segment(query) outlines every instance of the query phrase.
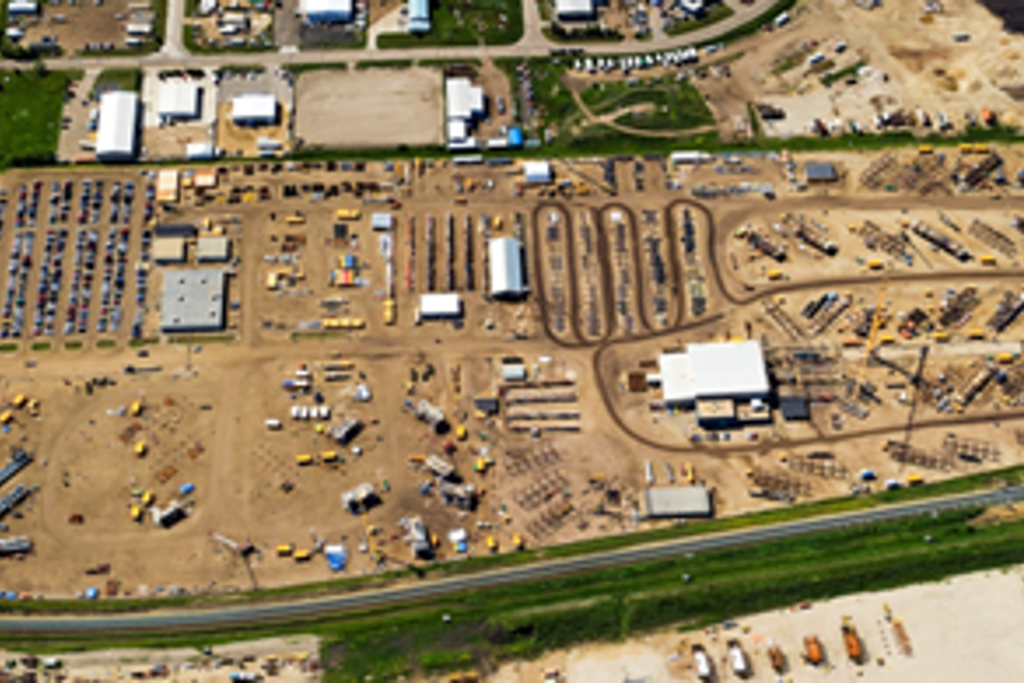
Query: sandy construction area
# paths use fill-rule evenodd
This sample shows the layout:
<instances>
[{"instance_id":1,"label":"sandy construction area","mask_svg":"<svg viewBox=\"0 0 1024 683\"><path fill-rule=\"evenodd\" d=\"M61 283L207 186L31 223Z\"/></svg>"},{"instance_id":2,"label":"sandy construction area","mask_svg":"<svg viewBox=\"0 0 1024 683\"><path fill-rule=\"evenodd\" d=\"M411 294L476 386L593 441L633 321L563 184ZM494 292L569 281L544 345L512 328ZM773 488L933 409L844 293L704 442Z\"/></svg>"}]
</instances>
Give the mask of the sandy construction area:
<instances>
[{"instance_id":1,"label":"sandy construction area","mask_svg":"<svg viewBox=\"0 0 1024 683\"><path fill-rule=\"evenodd\" d=\"M347 72L327 70L303 74L297 86L297 136L307 146L375 148L402 145L430 145L443 143L442 85L440 73L434 69L412 68Z\"/></svg>"},{"instance_id":2,"label":"sandy construction area","mask_svg":"<svg viewBox=\"0 0 1024 683\"><path fill-rule=\"evenodd\" d=\"M966 575L940 583L914 586L880 593L860 594L811 605L807 610L787 609L740 619L737 627L729 631L678 633L674 631L661 632L623 643L587 646L565 652L553 653L535 662L506 664L490 680L505 683L540 680L544 669L555 668L569 681L585 680L589 683L619 683L625 679L655 682L697 679L689 649L696 644L704 645L714 662L717 675L713 680L739 680L726 663L726 640L739 639L753 671L750 681L930 681L982 680L992 683L1017 681L1024 662L1024 652L1016 644L1024 624L1024 569L1017 567L1004 572L994 571ZM853 665L844 655L839 625L848 616L856 628L866 653L863 666ZM814 634L821 640L827 662L815 668L801 662L803 637ZM780 679L769 665L767 651L771 643L778 645L786 657L787 669ZM900 620L909 639L912 654L906 655L897 643L894 626ZM892 622L886 620L885 605L892 609Z\"/></svg>"}]
</instances>

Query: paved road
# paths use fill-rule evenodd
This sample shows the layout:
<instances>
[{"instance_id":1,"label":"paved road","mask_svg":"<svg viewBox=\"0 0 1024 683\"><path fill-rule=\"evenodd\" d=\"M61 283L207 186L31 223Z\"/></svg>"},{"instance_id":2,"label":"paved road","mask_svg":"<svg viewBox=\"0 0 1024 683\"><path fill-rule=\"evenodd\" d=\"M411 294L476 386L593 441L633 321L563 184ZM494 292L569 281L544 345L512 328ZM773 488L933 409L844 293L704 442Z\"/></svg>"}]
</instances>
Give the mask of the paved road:
<instances>
[{"instance_id":1,"label":"paved road","mask_svg":"<svg viewBox=\"0 0 1024 683\"><path fill-rule=\"evenodd\" d=\"M19 634L79 634L91 631L158 630L216 627L327 615L395 603L429 599L457 592L549 578L556 576L660 559L836 529L971 507L981 507L1024 501L1024 485L991 491L947 497L811 519L641 546L522 566L384 589L276 603L258 604L212 609L165 610L148 613L105 616L45 617L17 616L0 616L0 633Z\"/></svg>"},{"instance_id":2,"label":"paved road","mask_svg":"<svg viewBox=\"0 0 1024 683\"><path fill-rule=\"evenodd\" d=\"M524 34L517 43L506 46L450 47L383 50L351 50L345 49L252 53L231 52L209 55L188 54L182 43L183 17L185 3L181 0L171 0L168 4L168 17L164 48L161 52L144 56L88 57L63 57L45 60L51 69L215 67L226 64L239 65L258 65L271 68L296 63L329 63L405 59L455 59L535 56L548 54L549 49L568 46L551 42L542 33L542 22L534 0L523 0L524 14ZM613 43L572 43L571 47L582 47L593 53L608 54L638 54L708 42L756 17L770 6L766 1L746 5L730 2L736 11L733 15L721 21L676 37L659 34L647 42L624 41ZM25 67L24 63L0 60L0 68Z\"/></svg>"}]
</instances>

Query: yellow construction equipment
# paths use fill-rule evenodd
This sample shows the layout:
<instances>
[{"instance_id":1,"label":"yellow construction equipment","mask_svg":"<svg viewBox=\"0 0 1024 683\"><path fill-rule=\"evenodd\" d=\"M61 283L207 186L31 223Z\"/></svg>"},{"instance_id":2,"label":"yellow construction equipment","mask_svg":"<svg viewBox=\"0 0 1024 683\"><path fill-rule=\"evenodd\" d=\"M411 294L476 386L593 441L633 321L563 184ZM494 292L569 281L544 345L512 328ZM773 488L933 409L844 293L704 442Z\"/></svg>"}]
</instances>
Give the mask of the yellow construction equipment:
<instances>
[{"instance_id":1,"label":"yellow construction equipment","mask_svg":"<svg viewBox=\"0 0 1024 683\"><path fill-rule=\"evenodd\" d=\"M885 301L888 285L887 279L882 282L880 287L876 304L873 314L872 321L862 362L858 374L857 381L855 386L859 389L863 384L867 368L868 361L875 347L879 331L884 318Z\"/></svg>"},{"instance_id":2,"label":"yellow construction equipment","mask_svg":"<svg viewBox=\"0 0 1024 683\"><path fill-rule=\"evenodd\" d=\"M290 556L294 553L295 549L294 544L290 543L280 544L276 547L277 556L281 557L286 557Z\"/></svg>"},{"instance_id":3,"label":"yellow construction equipment","mask_svg":"<svg viewBox=\"0 0 1024 683\"><path fill-rule=\"evenodd\" d=\"M327 463L334 462L338 461L338 456L337 452L333 451L325 451L320 454L320 458L322 462Z\"/></svg>"},{"instance_id":4,"label":"yellow construction equipment","mask_svg":"<svg viewBox=\"0 0 1024 683\"><path fill-rule=\"evenodd\" d=\"M22 394L17 394L14 398L12 402L12 406L19 409L23 407L27 400L26 396Z\"/></svg>"},{"instance_id":5,"label":"yellow construction equipment","mask_svg":"<svg viewBox=\"0 0 1024 683\"><path fill-rule=\"evenodd\" d=\"M468 435L467 428L463 425L459 424L456 429L456 438L461 441L465 441Z\"/></svg>"},{"instance_id":6,"label":"yellow construction equipment","mask_svg":"<svg viewBox=\"0 0 1024 683\"><path fill-rule=\"evenodd\" d=\"M395 300L390 298L383 301L383 321L385 325L393 325L396 321L396 304Z\"/></svg>"},{"instance_id":7,"label":"yellow construction equipment","mask_svg":"<svg viewBox=\"0 0 1024 683\"><path fill-rule=\"evenodd\" d=\"M147 446L144 442L140 441L135 444L134 449L135 454L139 457L143 457L147 451Z\"/></svg>"},{"instance_id":8,"label":"yellow construction equipment","mask_svg":"<svg viewBox=\"0 0 1024 683\"><path fill-rule=\"evenodd\" d=\"M297 212L298 213L286 217L286 223L290 225L300 225L305 224L306 220L305 216Z\"/></svg>"},{"instance_id":9,"label":"yellow construction equipment","mask_svg":"<svg viewBox=\"0 0 1024 683\"><path fill-rule=\"evenodd\" d=\"M150 490L145 490L140 498L140 502L143 507L150 507L154 503L155 499L154 495Z\"/></svg>"},{"instance_id":10,"label":"yellow construction equipment","mask_svg":"<svg viewBox=\"0 0 1024 683\"><path fill-rule=\"evenodd\" d=\"M296 463L300 466L307 466L313 464L313 457L308 454L301 454L296 456Z\"/></svg>"},{"instance_id":11,"label":"yellow construction equipment","mask_svg":"<svg viewBox=\"0 0 1024 683\"><path fill-rule=\"evenodd\" d=\"M138 506L131 506L130 511L132 521L138 522L142 520L142 509Z\"/></svg>"},{"instance_id":12,"label":"yellow construction equipment","mask_svg":"<svg viewBox=\"0 0 1024 683\"><path fill-rule=\"evenodd\" d=\"M296 562L305 562L311 560L311 551L304 549L298 549L300 550L295 550L292 556Z\"/></svg>"},{"instance_id":13,"label":"yellow construction equipment","mask_svg":"<svg viewBox=\"0 0 1024 683\"><path fill-rule=\"evenodd\" d=\"M488 536L486 541L489 551L493 553L498 550L498 544L497 539L493 536Z\"/></svg>"},{"instance_id":14,"label":"yellow construction equipment","mask_svg":"<svg viewBox=\"0 0 1024 683\"><path fill-rule=\"evenodd\" d=\"M12 421L13 417L11 411L7 410L0 413L0 424L4 425L8 424Z\"/></svg>"},{"instance_id":15,"label":"yellow construction equipment","mask_svg":"<svg viewBox=\"0 0 1024 683\"><path fill-rule=\"evenodd\" d=\"M142 413L143 407L141 401L136 401L131 404L130 409L130 413L133 417L137 417Z\"/></svg>"},{"instance_id":16,"label":"yellow construction equipment","mask_svg":"<svg viewBox=\"0 0 1024 683\"><path fill-rule=\"evenodd\" d=\"M338 220L359 220L361 217L361 210L357 209L337 209L336 215Z\"/></svg>"},{"instance_id":17,"label":"yellow construction equipment","mask_svg":"<svg viewBox=\"0 0 1024 683\"><path fill-rule=\"evenodd\" d=\"M685 478L688 484L694 484L695 480L695 470L693 464L689 462L686 462L684 468Z\"/></svg>"},{"instance_id":18,"label":"yellow construction equipment","mask_svg":"<svg viewBox=\"0 0 1024 683\"><path fill-rule=\"evenodd\" d=\"M519 550L523 549L524 545L522 537L519 533L515 533L512 537L512 542L515 549Z\"/></svg>"}]
</instances>

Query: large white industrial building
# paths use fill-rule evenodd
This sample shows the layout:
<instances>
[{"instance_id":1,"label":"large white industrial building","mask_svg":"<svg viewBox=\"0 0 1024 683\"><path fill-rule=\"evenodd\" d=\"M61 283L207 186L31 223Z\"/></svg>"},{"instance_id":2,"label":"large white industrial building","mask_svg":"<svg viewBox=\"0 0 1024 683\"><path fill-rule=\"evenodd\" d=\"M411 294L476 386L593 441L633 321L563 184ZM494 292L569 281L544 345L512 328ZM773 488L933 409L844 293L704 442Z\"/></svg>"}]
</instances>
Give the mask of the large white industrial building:
<instances>
[{"instance_id":1,"label":"large white industrial building","mask_svg":"<svg viewBox=\"0 0 1024 683\"><path fill-rule=\"evenodd\" d=\"M445 93L448 142L449 149L453 151L465 151L477 149L477 142L471 133L474 123L485 115L485 100L483 88L473 85L469 79L464 77L456 77L445 80Z\"/></svg>"},{"instance_id":2,"label":"large white industrial building","mask_svg":"<svg viewBox=\"0 0 1024 683\"><path fill-rule=\"evenodd\" d=\"M107 163L128 162L134 161L137 155L137 146L139 123L139 99L136 92L113 91L100 95L99 120L96 144L96 157L98 161Z\"/></svg>"},{"instance_id":3,"label":"large white industrial building","mask_svg":"<svg viewBox=\"0 0 1024 683\"><path fill-rule=\"evenodd\" d=\"M596 17L595 0L556 0L555 7L557 17L559 21L593 21Z\"/></svg>"},{"instance_id":4,"label":"large white industrial building","mask_svg":"<svg viewBox=\"0 0 1024 683\"><path fill-rule=\"evenodd\" d=\"M232 101L232 120L236 126L264 126L275 125L278 119L277 102L273 95L266 93L247 93L235 97Z\"/></svg>"},{"instance_id":5,"label":"large white industrial building","mask_svg":"<svg viewBox=\"0 0 1024 683\"><path fill-rule=\"evenodd\" d=\"M350 23L353 19L353 0L302 0L301 7L307 23L315 25Z\"/></svg>"},{"instance_id":6,"label":"large white industrial building","mask_svg":"<svg viewBox=\"0 0 1024 683\"><path fill-rule=\"evenodd\" d=\"M200 87L195 81L188 79L170 79L161 83L158 98L159 105L158 112L161 120L189 120L198 118L200 114Z\"/></svg>"},{"instance_id":7,"label":"large white industrial building","mask_svg":"<svg viewBox=\"0 0 1024 683\"><path fill-rule=\"evenodd\" d=\"M490 240L488 247L490 274L490 285L491 295L497 298L507 298L512 299L521 298L525 293L522 263L522 250L519 241L511 237L503 237Z\"/></svg>"},{"instance_id":8,"label":"large white industrial building","mask_svg":"<svg viewBox=\"0 0 1024 683\"><path fill-rule=\"evenodd\" d=\"M667 409L683 408L696 410L698 424L705 427L717 427L767 421L771 419L767 404L770 388L762 347L756 340L731 343L688 343L684 352L665 353L659 356L659 375L652 379L661 385L664 403Z\"/></svg>"}]
</instances>

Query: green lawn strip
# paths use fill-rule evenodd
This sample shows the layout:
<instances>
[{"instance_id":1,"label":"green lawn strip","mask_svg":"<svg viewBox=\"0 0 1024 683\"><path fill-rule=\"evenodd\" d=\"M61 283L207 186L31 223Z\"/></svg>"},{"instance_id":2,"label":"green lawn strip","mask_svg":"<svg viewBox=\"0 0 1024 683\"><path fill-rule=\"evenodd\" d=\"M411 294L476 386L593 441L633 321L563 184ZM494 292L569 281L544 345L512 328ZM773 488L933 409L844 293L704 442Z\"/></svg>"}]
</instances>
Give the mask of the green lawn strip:
<instances>
[{"instance_id":1,"label":"green lawn strip","mask_svg":"<svg viewBox=\"0 0 1024 683\"><path fill-rule=\"evenodd\" d=\"M265 66L257 64L250 65L242 64L223 64L216 69L216 72L222 75L229 74L237 75L238 74L261 73L265 72L266 68Z\"/></svg>"},{"instance_id":2,"label":"green lawn strip","mask_svg":"<svg viewBox=\"0 0 1024 683\"><path fill-rule=\"evenodd\" d=\"M761 120L754 103L748 103L747 106L751 129L751 131L755 140L761 140L764 134Z\"/></svg>"},{"instance_id":3,"label":"green lawn strip","mask_svg":"<svg viewBox=\"0 0 1024 683\"><path fill-rule=\"evenodd\" d=\"M16 343L4 343L0 345L0 353L12 353L18 351L20 347L20 345Z\"/></svg>"},{"instance_id":4,"label":"green lawn strip","mask_svg":"<svg viewBox=\"0 0 1024 683\"><path fill-rule=\"evenodd\" d=\"M618 30L606 29L597 24L591 24L578 28L567 29L554 22L550 27L542 29L543 35L551 41L559 43L614 42L622 42L626 37Z\"/></svg>"},{"instance_id":5,"label":"green lawn strip","mask_svg":"<svg viewBox=\"0 0 1024 683\"><path fill-rule=\"evenodd\" d=\"M64 343L65 350L71 351L75 351L83 349L83 342L79 341L69 341Z\"/></svg>"},{"instance_id":6,"label":"green lawn strip","mask_svg":"<svg viewBox=\"0 0 1024 683\"><path fill-rule=\"evenodd\" d=\"M474 46L481 43L489 45L510 45L519 40L523 33L521 0L446 0L442 3L433 2L431 9L432 32L421 34L399 33L387 33L377 36L377 48L382 49L400 49L422 47Z\"/></svg>"},{"instance_id":7,"label":"green lawn strip","mask_svg":"<svg viewBox=\"0 0 1024 683\"><path fill-rule=\"evenodd\" d=\"M589 88L584 94L596 92L604 96L599 99L592 97L593 106L584 97L584 102L596 117L640 104L654 105L652 110L634 113L626 112L615 122L641 129L685 131L694 128L713 125L715 120L703 97L692 84L685 82L677 83L670 80L669 82L632 85L620 82L611 87L605 86L603 93L600 88Z\"/></svg>"},{"instance_id":8,"label":"green lawn strip","mask_svg":"<svg viewBox=\"0 0 1024 683\"><path fill-rule=\"evenodd\" d=\"M141 348L150 345L154 345L159 343L159 339L149 338L132 338L128 344L130 348Z\"/></svg>"},{"instance_id":9,"label":"green lawn strip","mask_svg":"<svg viewBox=\"0 0 1024 683\"><path fill-rule=\"evenodd\" d=\"M212 334L208 335L179 335L169 337L168 341L173 344L197 345L223 343L224 344L229 344L237 341L237 337L230 334Z\"/></svg>"},{"instance_id":10,"label":"green lawn strip","mask_svg":"<svg viewBox=\"0 0 1024 683\"><path fill-rule=\"evenodd\" d=\"M861 60L854 64L830 73L824 75L821 80L822 84L828 87L837 82L842 81L855 76L862 67L866 65L865 61Z\"/></svg>"},{"instance_id":11,"label":"green lawn strip","mask_svg":"<svg viewBox=\"0 0 1024 683\"><path fill-rule=\"evenodd\" d=\"M142 74L141 69L127 68L120 68L116 69L105 69L100 73L95 82L91 95L93 96L105 86L109 88L130 92L138 92L141 86Z\"/></svg>"},{"instance_id":12,"label":"green lawn strip","mask_svg":"<svg viewBox=\"0 0 1024 683\"><path fill-rule=\"evenodd\" d=\"M714 6L706 11L702 17L686 21L679 21L667 29L665 33L670 36L676 36L685 34L700 29L704 28L728 18L735 14L734 10L723 3Z\"/></svg>"},{"instance_id":13,"label":"green lawn strip","mask_svg":"<svg viewBox=\"0 0 1024 683\"><path fill-rule=\"evenodd\" d=\"M478 67L482 66L481 60L474 58L469 58L465 59L421 59L416 62L417 66L431 68L446 68L452 66L471 66Z\"/></svg>"},{"instance_id":14,"label":"green lawn strip","mask_svg":"<svg viewBox=\"0 0 1024 683\"><path fill-rule=\"evenodd\" d=\"M100 340L96 343L97 348L104 349L109 349L116 348L117 344L116 340L106 339Z\"/></svg>"},{"instance_id":15,"label":"green lawn strip","mask_svg":"<svg viewBox=\"0 0 1024 683\"><path fill-rule=\"evenodd\" d=\"M391 60L367 60L356 63L355 70L379 69L401 69L413 67L413 60L399 59Z\"/></svg>"},{"instance_id":16,"label":"green lawn strip","mask_svg":"<svg viewBox=\"0 0 1024 683\"><path fill-rule=\"evenodd\" d=\"M56 149L58 145L63 104L70 81L82 77L80 72L58 71L50 72L42 68L20 70L16 72L0 70L0 169L12 166L28 166L50 164L54 162Z\"/></svg>"},{"instance_id":17,"label":"green lawn strip","mask_svg":"<svg viewBox=\"0 0 1024 683\"><path fill-rule=\"evenodd\" d=\"M38 341L32 343L30 348L34 352L43 352L48 351L52 349L52 343L47 341Z\"/></svg>"}]
</instances>

